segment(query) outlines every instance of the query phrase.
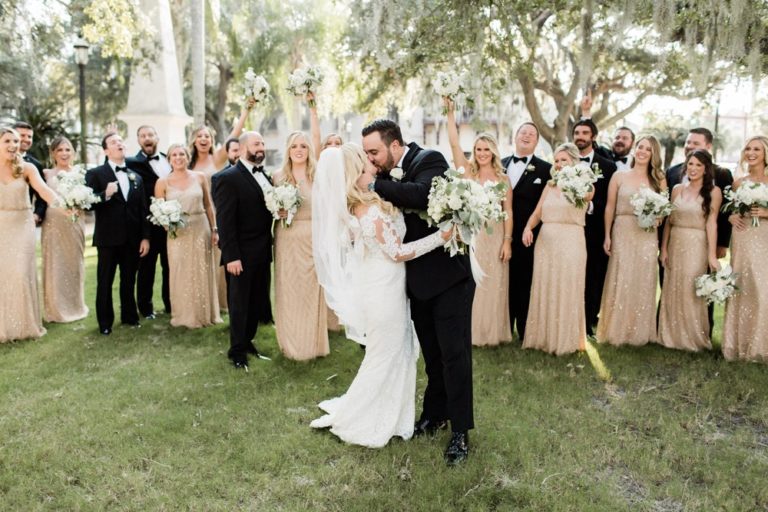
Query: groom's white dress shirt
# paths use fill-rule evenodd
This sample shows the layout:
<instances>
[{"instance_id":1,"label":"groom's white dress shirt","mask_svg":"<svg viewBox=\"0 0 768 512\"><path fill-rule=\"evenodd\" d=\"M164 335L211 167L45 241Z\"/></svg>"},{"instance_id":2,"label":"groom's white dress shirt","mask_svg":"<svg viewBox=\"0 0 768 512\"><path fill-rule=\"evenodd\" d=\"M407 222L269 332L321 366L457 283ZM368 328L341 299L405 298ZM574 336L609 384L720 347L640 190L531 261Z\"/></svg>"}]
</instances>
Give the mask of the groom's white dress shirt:
<instances>
[{"instance_id":1,"label":"groom's white dress shirt","mask_svg":"<svg viewBox=\"0 0 768 512\"><path fill-rule=\"evenodd\" d=\"M262 190L264 192L265 192L273 188L263 173L259 172L253 172L254 164L240 157L240 162L244 165L254 178Z\"/></svg>"},{"instance_id":2,"label":"groom's white dress shirt","mask_svg":"<svg viewBox=\"0 0 768 512\"><path fill-rule=\"evenodd\" d=\"M119 173L115 170L118 164L110 160L108 162L117 180L119 185L120 191L126 201L127 201L129 190L129 179L127 173L127 167L125 162L118 166L126 168L126 172L121 172Z\"/></svg>"}]
</instances>

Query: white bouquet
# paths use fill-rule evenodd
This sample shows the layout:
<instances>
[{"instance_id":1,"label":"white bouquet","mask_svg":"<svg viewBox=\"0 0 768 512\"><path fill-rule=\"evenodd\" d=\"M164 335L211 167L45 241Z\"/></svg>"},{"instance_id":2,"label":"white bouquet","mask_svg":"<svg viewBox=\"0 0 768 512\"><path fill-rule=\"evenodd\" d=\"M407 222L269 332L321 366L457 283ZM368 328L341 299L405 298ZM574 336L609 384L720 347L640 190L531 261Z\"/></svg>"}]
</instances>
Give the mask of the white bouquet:
<instances>
[{"instance_id":1,"label":"white bouquet","mask_svg":"<svg viewBox=\"0 0 768 512\"><path fill-rule=\"evenodd\" d=\"M148 218L152 224L163 227L167 230L170 238L176 238L178 229L186 226L186 215L183 211L181 204L178 200L167 200L163 198L151 197L151 204L149 208L150 214Z\"/></svg>"},{"instance_id":2,"label":"white bouquet","mask_svg":"<svg viewBox=\"0 0 768 512\"><path fill-rule=\"evenodd\" d=\"M695 290L696 296L705 298L708 303L715 303L722 304L734 294L738 289L736 282L738 275L734 273L730 265L725 265L719 271L699 276L695 280Z\"/></svg>"},{"instance_id":3,"label":"white bouquet","mask_svg":"<svg viewBox=\"0 0 768 512\"><path fill-rule=\"evenodd\" d=\"M250 66L244 75L244 90L246 98L253 98L256 103L264 103L269 97L270 87L265 78L260 75L256 75L252 68Z\"/></svg>"},{"instance_id":4,"label":"white bouquet","mask_svg":"<svg viewBox=\"0 0 768 512\"><path fill-rule=\"evenodd\" d=\"M469 104L473 103L473 99L467 96L467 88L465 84L466 79L463 75L451 74L444 72L437 72L435 77L432 81L433 88L439 96L449 98L452 102L457 103L465 101ZM442 114L446 113L445 107Z\"/></svg>"},{"instance_id":5,"label":"white bouquet","mask_svg":"<svg viewBox=\"0 0 768 512\"><path fill-rule=\"evenodd\" d=\"M57 206L61 208L73 211L70 217L72 222L76 222L79 216L79 211L90 209L92 205L101 201L101 198L95 194L93 190L85 184L85 171L81 166L76 166L70 171L61 171L56 175L57 191L60 196Z\"/></svg>"},{"instance_id":6,"label":"white bouquet","mask_svg":"<svg viewBox=\"0 0 768 512\"><path fill-rule=\"evenodd\" d=\"M311 66L297 69L288 76L288 85L287 90L295 96L305 96L309 93L316 93L318 86L322 84L324 77L319 68ZM314 107L316 103L314 99L309 99L309 106Z\"/></svg>"},{"instance_id":7,"label":"white bouquet","mask_svg":"<svg viewBox=\"0 0 768 512\"><path fill-rule=\"evenodd\" d=\"M673 211L673 205L669 200L666 194L656 192L647 187L641 187L639 191L632 195L630 199L630 203L633 207L633 211L638 221L638 225L646 231L651 232L655 230L657 220L667 216Z\"/></svg>"},{"instance_id":8,"label":"white bouquet","mask_svg":"<svg viewBox=\"0 0 768 512\"><path fill-rule=\"evenodd\" d=\"M565 166L553 174L551 184L559 187L566 200L578 208L584 208L587 204L583 198L594 189L594 183L602 177L599 167L595 163L590 167L587 163L581 162L571 166Z\"/></svg>"},{"instance_id":9,"label":"white bouquet","mask_svg":"<svg viewBox=\"0 0 768 512\"><path fill-rule=\"evenodd\" d=\"M748 215L752 206L764 207L768 207L768 185L749 181L744 181L735 191L730 187L726 187L724 194L728 202L723 206L722 210L728 212L737 213L740 215ZM760 225L759 217L752 217L752 226L756 227Z\"/></svg>"},{"instance_id":10,"label":"white bouquet","mask_svg":"<svg viewBox=\"0 0 768 512\"><path fill-rule=\"evenodd\" d=\"M297 186L287 183L273 187L265 192L265 203L268 210L272 213L275 220L279 219L279 210L287 210L287 216L283 221L284 227L289 227L295 214L302 203L302 197Z\"/></svg>"},{"instance_id":11,"label":"white bouquet","mask_svg":"<svg viewBox=\"0 0 768 512\"><path fill-rule=\"evenodd\" d=\"M490 224L507 218L502 208L502 201L505 197L508 184L505 180L497 183L489 182L481 184L474 180L463 178L464 168L448 169L445 175L433 178L428 200L426 219L430 225L437 225L442 230L455 226L453 236L443 246L452 256L465 253L467 246L472 244L474 237L483 229L491 230Z\"/></svg>"}]
</instances>

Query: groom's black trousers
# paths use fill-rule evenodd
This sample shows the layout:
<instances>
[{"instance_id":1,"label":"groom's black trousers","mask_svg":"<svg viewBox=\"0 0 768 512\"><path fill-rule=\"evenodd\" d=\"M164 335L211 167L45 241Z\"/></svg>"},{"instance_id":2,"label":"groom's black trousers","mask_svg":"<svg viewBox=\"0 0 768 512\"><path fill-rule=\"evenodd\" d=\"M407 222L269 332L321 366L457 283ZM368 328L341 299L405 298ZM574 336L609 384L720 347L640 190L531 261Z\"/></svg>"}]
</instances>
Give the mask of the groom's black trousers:
<instances>
[{"instance_id":1,"label":"groom's black trousers","mask_svg":"<svg viewBox=\"0 0 768 512\"><path fill-rule=\"evenodd\" d=\"M112 294L112 287L118 267L120 283L119 288L121 319L122 324L138 324L139 320L136 302L134 296L134 288L139 260L139 242L135 241L121 246L97 247L97 280L96 309L97 319L100 330L112 327L114 322L114 312Z\"/></svg>"},{"instance_id":2,"label":"groom's black trousers","mask_svg":"<svg viewBox=\"0 0 768 512\"><path fill-rule=\"evenodd\" d=\"M421 419L438 420L450 419L452 431L459 432L474 428L473 407L472 374L471 314L475 287L473 279L466 279L431 299L425 300L411 299L411 314L424 357L428 383L425 392Z\"/></svg>"},{"instance_id":3,"label":"groom's black trousers","mask_svg":"<svg viewBox=\"0 0 768 512\"><path fill-rule=\"evenodd\" d=\"M247 353L255 353L256 350L252 342L256 335L259 319L263 317L265 307L269 307L270 265L268 261L258 263L254 262L249 263L243 262L243 271L238 277L227 272L226 277L228 292L228 297L230 328L230 348L228 352L228 357L233 360L241 360L247 357Z\"/></svg>"}]
</instances>

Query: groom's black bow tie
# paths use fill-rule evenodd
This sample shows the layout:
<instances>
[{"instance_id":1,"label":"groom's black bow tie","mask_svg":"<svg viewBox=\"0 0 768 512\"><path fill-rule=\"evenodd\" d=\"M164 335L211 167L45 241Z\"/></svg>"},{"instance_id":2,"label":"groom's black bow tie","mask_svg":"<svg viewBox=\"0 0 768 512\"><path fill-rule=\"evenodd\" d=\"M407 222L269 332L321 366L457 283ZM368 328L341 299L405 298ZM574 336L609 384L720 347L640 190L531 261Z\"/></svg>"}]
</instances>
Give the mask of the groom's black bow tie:
<instances>
[{"instance_id":1,"label":"groom's black bow tie","mask_svg":"<svg viewBox=\"0 0 768 512\"><path fill-rule=\"evenodd\" d=\"M589 163L590 162L590 158L588 157L580 157L580 159L581 161Z\"/></svg>"},{"instance_id":2,"label":"groom's black bow tie","mask_svg":"<svg viewBox=\"0 0 768 512\"><path fill-rule=\"evenodd\" d=\"M115 168L115 172L127 172L127 167L116 166Z\"/></svg>"},{"instance_id":3,"label":"groom's black bow tie","mask_svg":"<svg viewBox=\"0 0 768 512\"><path fill-rule=\"evenodd\" d=\"M147 161L151 161L154 160L159 161L160 157L160 156L156 154L156 155L148 157L147 156Z\"/></svg>"},{"instance_id":4,"label":"groom's black bow tie","mask_svg":"<svg viewBox=\"0 0 768 512\"><path fill-rule=\"evenodd\" d=\"M521 161L526 164L528 163L528 157L519 157L515 155L512 156L513 163L517 163Z\"/></svg>"},{"instance_id":5,"label":"groom's black bow tie","mask_svg":"<svg viewBox=\"0 0 768 512\"><path fill-rule=\"evenodd\" d=\"M616 158L615 161L617 162L621 162L624 164L626 164L628 160L628 157L624 156L626 157Z\"/></svg>"},{"instance_id":6,"label":"groom's black bow tie","mask_svg":"<svg viewBox=\"0 0 768 512\"><path fill-rule=\"evenodd\" d=\"M265 173L264 167L262 166L254 166L251 171L254 175L257 172L259 172L263 174Z\"/></svg>"}]
</instances>

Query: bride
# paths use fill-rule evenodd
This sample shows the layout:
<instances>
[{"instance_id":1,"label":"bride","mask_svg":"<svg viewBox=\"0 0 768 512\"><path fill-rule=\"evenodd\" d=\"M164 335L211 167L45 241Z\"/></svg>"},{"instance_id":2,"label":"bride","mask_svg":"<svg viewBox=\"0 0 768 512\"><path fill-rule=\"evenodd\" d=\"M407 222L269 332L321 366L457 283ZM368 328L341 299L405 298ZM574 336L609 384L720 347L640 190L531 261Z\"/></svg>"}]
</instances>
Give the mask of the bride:
<instances>
[{"instance_id":1,"label":"bride","mask_svg":"<svg viewBox=\"0 0 768 512\"><path fill-rule=\"evenodd\" d=\"M344 395L321 402L318 406L328 414L311 422L311 428L327 428L345 442L370 447L383 447L393 435L409 440L414 430L416 363L418 356L418 345L412 326L406 298L405 267L402 262L421 256L443 245L452 231L438 231L424 238L408 243L402 243L405 227L402 214L390 203L367 189L374 179L375 169L358 145L346 144L339 148L328 148L320 155L313 190L313 251L319 282L323 286L329 306L337 313L349 338L366 346L365 355L357 374Z\"/></svg>"}]
</instances>

